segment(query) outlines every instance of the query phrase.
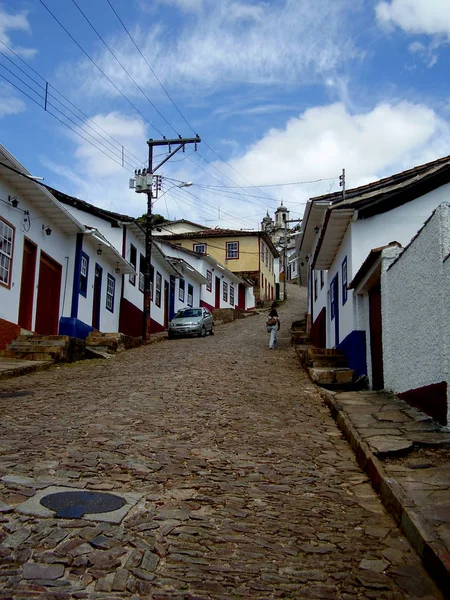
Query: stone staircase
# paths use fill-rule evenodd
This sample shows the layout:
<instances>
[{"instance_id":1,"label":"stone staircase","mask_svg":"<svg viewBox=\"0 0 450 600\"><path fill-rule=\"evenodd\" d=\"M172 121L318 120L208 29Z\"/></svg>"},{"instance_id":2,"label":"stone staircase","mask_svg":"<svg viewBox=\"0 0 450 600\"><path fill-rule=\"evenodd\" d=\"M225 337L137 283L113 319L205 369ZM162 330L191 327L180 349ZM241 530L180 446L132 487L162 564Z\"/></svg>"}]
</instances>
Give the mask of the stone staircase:
<instances>
[{"instance_id":1,"label":"stone staircase","mask_svg":"<svg viewBox=\"0 0 450 600\"><path fill-rule=\"evenodd\" d=\"M353 389L354 371L348 368L347 360L343 351L334 349L329 349L317 348L313 346L303 347L296 346L296 351L303 366L308 370L311 380L319 386L329 389Z\"/></svg>"},{"instance_id":2,"label":"stone staircase","mask_svg":"<svg viewBox=\"0 0 450 600\"><path fill-rule=\"evenodd\" d=\"M0 356L11 358L35 361L70 362L84 358L84 342L75 338L71 338L68 336L52 335L48 336L40 335L19 335L13 342L6 347L6 350L0 351Z\"/></svg>"},{"instance_id":3,"label":"stone staircase","mask_svg":"<svg viewBox=\"0 0 450 600\"><path fill-rule=\"evenodd\" d=\"M120 333L107 333L91 332L85 340L87 358L110 358L118 352L137 347L143 344L141 338L136 338Z\"/></svg>"}]
</instances>

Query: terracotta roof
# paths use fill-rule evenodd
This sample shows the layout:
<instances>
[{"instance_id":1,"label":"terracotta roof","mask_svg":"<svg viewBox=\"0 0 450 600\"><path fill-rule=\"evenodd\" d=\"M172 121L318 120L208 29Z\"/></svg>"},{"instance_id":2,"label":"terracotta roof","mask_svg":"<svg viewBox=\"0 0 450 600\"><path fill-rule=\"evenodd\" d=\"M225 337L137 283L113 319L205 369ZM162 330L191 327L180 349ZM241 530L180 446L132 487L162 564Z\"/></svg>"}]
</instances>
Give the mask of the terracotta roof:
<instances>
[{"instance_id":1,"label":"terracotta roof","mask_svg":"<svg viewBox=\"0 0 450 600\"><path fill-rule=\"evenodd\" d=\"M263 238L272 251L275 257L280 256L268 234L264 231L233 230L229 229L213 228L215 229L206 229L201 231L162 235L158 236L162 240L192 239L196 241L202 238L245 237L249 237L254 236Z\"/></svg>"},{"instance_id":2,"label":"terracotta roof","mask_svg":"<svg viewBox=\"0 0 450 600\"><path fill-rule=\"evenodd\" d=\"M352 281L347 287L347 289L354 289L360 284L364 277L370 270L372 266L376 263L382 252L385 248L392 247L402 247L400 243L396 241L393 241L388 244L371 250L358 271Z\"/></svg>"},{"instance_id":3,"label":"terracotta roof","mask_svg":"<svg viewBox=\"0 0 450 600\"><path fill-rule=\"evenodd\" d=\"M135 221L135 218L122 214L106 210L95 206L83 200L66 194L46 185L45 187L62 203L71 206L88 213L105 219L112 223L123 222L131 222Z\"/></svg>"},{"instance_id":4,"label":"terracotta roof","mask_svg":"<svg viewBox=\"0 0 450 600\"><path fill-rule=\"evenodd\" d=\"M311 202L320 201L327 201L331 203L330 209L346 208L366 209L384 200L389 200L406 192L403 203L413 199L442 184L442 179L450 182L450 155L436 160L404 171L357 188L346 190L345 200L342 200L342 191L311 198ZM383 208L388 211L393 205ZM417 194L411 191L417 187Z\"/></svg>"}]
</instances>

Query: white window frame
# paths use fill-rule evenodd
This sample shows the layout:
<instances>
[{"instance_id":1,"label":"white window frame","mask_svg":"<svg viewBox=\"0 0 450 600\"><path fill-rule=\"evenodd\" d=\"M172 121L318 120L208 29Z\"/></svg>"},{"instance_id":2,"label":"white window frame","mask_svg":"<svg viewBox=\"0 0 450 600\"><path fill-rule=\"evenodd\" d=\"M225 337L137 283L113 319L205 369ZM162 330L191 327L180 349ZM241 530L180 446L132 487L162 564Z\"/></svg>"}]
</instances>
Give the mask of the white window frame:
<instances>
[{"instance_id":1,"label":"white window frame","mask_svg":"<svg viewBox=\"0 0 450 600\"><path fill-rule=\"evenodd\" d=\"M0 218L0 284L9 288L11 284L11 279L13 255L15 229L8 223L4 220Z\"/></svg>"},{"instance_id":2,"label":"white window frame","mask_svg":"<svg viewBox=\"0 0 450 600\"><path fill-rule=\"evenodd\" d=\"M194 252L203 254L207 254L206 253L207 244L203 243L197 243L199 244L194 244Z\"/></svg>"},{"instance_id":3,"label":"white window frame","mask_svg":"<svg viewBox=\"0 0 450 600\"><path fill-rule=\"evenodd\" d=\"M115 279L112 275L108 273L107 277L106 302L106 309L110 311L110 312L114 312L115 289L115 285L116 283Z\"/></svg>"},{"instance_id":4,"label":"white window frame","mask_svg":"<svg viewBox=\"0 0 450 600\"><path fill-rule=\"evenodd\" d=\"M239 243L238 241L234 241L232 242L226 242L226 259L229 260L239 259Z\"/></svg>"}]
</instances>

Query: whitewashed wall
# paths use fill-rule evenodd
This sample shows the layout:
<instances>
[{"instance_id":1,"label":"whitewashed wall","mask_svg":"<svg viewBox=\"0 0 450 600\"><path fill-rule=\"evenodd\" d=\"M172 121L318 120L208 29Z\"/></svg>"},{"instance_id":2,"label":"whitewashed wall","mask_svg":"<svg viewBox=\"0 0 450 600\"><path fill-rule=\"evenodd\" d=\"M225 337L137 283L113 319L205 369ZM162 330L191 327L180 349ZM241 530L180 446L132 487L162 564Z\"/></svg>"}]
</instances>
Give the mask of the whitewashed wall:
<instances>
[{"instance_id":1,"label":"whitewashed wall","mask_svg":"<svg viewBox=\"0 0 450 600\"><path fill-rule=\"evenodd\" d=\"M382 276L383 359L385 387L399 393L444 381L450 382L450 339L449 334L450 306L448 300L450 292L450 260L443 261L450 251L450 206L446 204L440 207L411 244Z\"/></svg>"},{"instance_id":2,"label":"whitewashed wall","mask_svg":"<svg viewBox=\"0 0 450 600\"><path fill-rule=\"evenodd\" d=\"M46 217L30 202L15 189L4 181L0 181L0 197L6 201L9 195L16 197L19 202L18 210L0 201L0 216L15 229L11 285L10 290L0 284L0 317L13 323L17 323L19 306L22 268L24 241L25 236L37 246L32 325L33 331L35 326L35 316L38 292L40 254L41 250L62 266L60 305L59 316L70 316L73 281L73 271L76 241L76 236L61 233L51 218ZM29 210L30 216L30 229L26 231L28 227L24 220L23 210ZM41 226L49 227L52 231L50 236L46 235Z\"/></svg>"}]
</instances>

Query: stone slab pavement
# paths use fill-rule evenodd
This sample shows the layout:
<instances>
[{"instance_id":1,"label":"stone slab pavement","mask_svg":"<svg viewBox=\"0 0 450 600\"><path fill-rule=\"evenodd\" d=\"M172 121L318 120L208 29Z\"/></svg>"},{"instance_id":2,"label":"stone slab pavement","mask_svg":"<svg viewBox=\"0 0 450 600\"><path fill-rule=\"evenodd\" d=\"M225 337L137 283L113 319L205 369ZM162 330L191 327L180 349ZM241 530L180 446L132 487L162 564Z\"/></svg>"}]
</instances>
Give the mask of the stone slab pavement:
<instances>
[{"instance_id":1,"label":"stone slab pavement","mask_svg":"<svg viewBox=\"0 0 450 600\"><path fill-rule=\"evenodd\" d=\"M410 406L393 394L371 391L333 393L323 389L324 397L339 426L351 444L361 468L368 473L373 485L383 502L407 536L428 569L444 590L450 590L450 432L448 428L440 426L424 413Z\"/></svg>"},{"instance_id":2,"label":"stone slab pavement","mask_svg":"<svg viewBox=\"0 0 450 600\"><path fill-rule=\"evenodd\" d=\"M295 598L344 599L440 599L444 596L426 570L419 557L376 494L366 473L359 467L351 447L335 423L319 389L313 385L299 363L290 341L289 325L303 314L305 307L304 291L289 285L289 301L280 310L282 324L277 351L269 350L264 314L217 327L215 336L165 341L124 352L107 361L97 360L60 367L0 382L0 600L34 598L49 600L139 598L154 600L202 600ZM24 513L20 508L40 492L57 487L105 493L130 494L140 498L119 523Z\"/></svg>"}]
</instances>

